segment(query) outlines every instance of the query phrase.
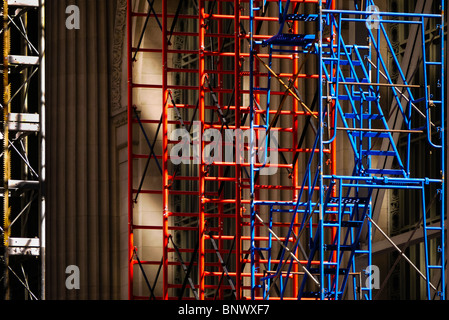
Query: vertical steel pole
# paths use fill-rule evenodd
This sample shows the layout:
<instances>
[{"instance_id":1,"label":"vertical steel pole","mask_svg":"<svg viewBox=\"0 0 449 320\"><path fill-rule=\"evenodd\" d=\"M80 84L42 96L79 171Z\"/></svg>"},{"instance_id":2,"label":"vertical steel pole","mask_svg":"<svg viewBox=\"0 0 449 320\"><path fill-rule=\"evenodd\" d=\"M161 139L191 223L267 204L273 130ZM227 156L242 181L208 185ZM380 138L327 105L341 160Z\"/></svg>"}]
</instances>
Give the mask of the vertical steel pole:
<instances>
[{"instance_id":1,"label":"vertical steel pole","mask_svg":"<svg viewBox=\"0 0 449 320\"><path fill-rule=\"evenodd\" d=\"M292 127L293 131L292 140L292 148L294 151L297 147L298 143L298 137L299 125L298 118L296 115L299 109L299 103L297 99L293 99L293 110L295 115L292 118ZM296 187L298 182L298 167L299 166L295 165L292 173L291 171L292 194L292 198L293 202L298 201L299 191ZM295 264L293 268L294 273L293 278L293 296L298 296L299 292L299 288L298 283L299 279L298 275L299 269L299 265ZM300 71L299 66L299 56L296 56L293 63L293 74L296 75ZM298 22L296 21L293 26L294 34L300 34L299 26ZM298 214L295 218L295 223L299 226L300 220ZM299 234L299 227L295 227L294 226L295 234ZM299 51L299 46L294 49ZM298 88L297 83L294 87ZM293 154L297 152L296 150Z\"/></svg>"},{"instance_id":2,"label":"vertical steel pole","mask_svg":"<svg viewBox=\"0 0 449 320\"><path fill-rule=\"evenodd\" d=\"M3 175L3 180L4 186L3 197L4 201L3 212L4 216L3 220L4 240L5 251L4 256L5 273L4 278L5 300L10 299L9 276L9 262L8 251L10 231L10 217L9 194L10 166L9 135L8 123L10 103L10 99L9 68L10 40L10 33L8 23L8 0L4 0L3 3L3 90L4 88L3 97Z\"/></svg>"},{"instance_id":3,"label":"vertical steel pole","mask_svg":"<svg viewBox=\"0 0 449 320\"><path fill-rule=\"evenodd\" d=\"M236 256L236 282L235 286L236 290L236 299L240 301L242 292L241 287L242 287L241 268L242 260L241 243L241 222L242 218L241 195L241 166L237 160L235 166L235 175L236 179L235 190L235 196L236 200L235 211L236 216L235 223L235 232L236 240L235 244ZM240 116L240 10L239 12L240 4L240 0L234 0L234 72L235 94L235 128L240 129L241 114Z\"/></svg>"},{"instance_id":4,"label":"vertical steel pole","mask_svg":"<svg viewBox=\"0 0 449 320\"><path fill-rule=\"evenodd\" d=\"M337 155L336 151L337 145L337 136L332 141L330 145L331 152L330 167L330 175L336 175L337 164L336 161ZM327 111L332 113L330 119L331 123L328 124L330 127L332 122L335 123L335 117L337 117L337 109L336 101L332 100L331 105L331 109ZM335 40L336 32L332 19L336 18L331 16L330 20L331 28L331 44L333 45ZM340 239L335 238L339 236L341 227L334 228L333 226L331 238L337 240L337 243L340 243ZM338 299L338 269L335 276L336 284L336 294L335 299ZM341 217L341 212L337 212L339 213L332 215L332 219L334 222L337 217ZM336 78L338 74L338 69L334 67L331 71L334 75ZM334 10L336 9L336 0L331 2L331 9ZM337 257L338 253L336 252L332 258L332 262L337 263ZM337 197L336 187L331 192L332 197ZM333 128L334 131L332 136L336 136L336 132L337 128ZM341 20L341 14L339 19ZM334 50L332 47L330 50Z\"/></svg>"},{"instance_id":5,"label":"vertical steel pole","mask_svg":"<svg viewBox=\"0 0 449 320\"><path fill-rule=\"evenodd\" d=\"M168 44L167 37L167 0L163 0L162 5L162 82L163 105L162 116L162 128L163 140L162 144L163 180L162 203L163 201L163 279L163 300L168 300L168 254L169 234L168 230L169 220L169 208L168 204L169 200L168 154L168 82L167 75L168 61L167 48Z\"/></svg>"},{"instance_id":6,"label":"vertical steel pole","mask_svg":"<svg viewBox=\"0 0 449 320\"><path fill-rule=\"evenodd\" d=\"M319 27L318 47L319 45L319 76L318 81L319 101L319 126L318 130L319 140L319 162L318 166L319 174L319 208L318 231L320 235L319 239L320 243L320 278L319 283L321 284L320 293L320 299L324 300L325 287L324 276L324 250L323 245L324 241L323 218L323 194L324 190L323 179L323 127L324 123L323 110L323 82L323 66L322 62L323 56L322 48L323 32L323 26L320 22ZM319 21L323 21L323 7L322 0L319 0Z\"/></svg>"},{"instance_id":7,"label":"vertical steel pole","mask_svg":"<svg viewBox=\"0 0 449 320\"><path fill-rule=\"evenodd\" d=\"M445 135L447 130L444 125L444 119L446 119L447 115L445 111L446 107L446 101L445 94L447 91L445 87L446 80L445 78L446 74L445 53L445 42L444 38L445 22L445 0L441 0L441 18L440 31L441 47L440 51L441 67L441 107L442 130L441 135L443 149L441 151L441 171L442 179L441 198L442 196L441 205L441 214L440 218L441 236L441 259L443 268L441 274L441 288L442 292L441 299L446 300L446 271L444 267L445 265L446 247L445 226L446 204L445 169L446 171L445 160L447 159L445 154L446 146L446 139Z\"/></svg>"},{"instance_id":8,"label":"vertical steel pole","mask_svg":"<svg viewBox=\"0 0 449 320\"><path fill-rule=\"evenodd\" d=\"M218 245L220 249L223 248L223 238L222 240L224 221L224 205L221 201L218 205L219 223L218 222L219 230L219 236ZM223 87L223 61L218 56L217 71L217 82L219 87ZM223 22L222 20L217 23L217 28L218 34L222 34L224 29L223 26ZM219 15L222 14L223 5L222 1L217 4L217 12ZM223 44L223 40L220 36L217 40L217 51L219 51ZM224 295L223 296L224 290L222 285L218 293L218 297L221 301L223 299ZM223 94L219 93L218 97L219 101L219 105L223 106ZM222 178L224 171L221 165L218 169L219 173L218 176ZM222 200L224 199L223 192L219 193L219 199ZM220 150L221 153L224 150ZM220 186L220 183L217 184Z\"/></svg>"},{"instance_id":9,"label":"vertical steel pole","mask_svg":"<svg viewBox=\"0 0 449 320\"><path fill-rule=\"evenodd\" d=\"M133 221L133 202L132 197L133 175L133 145L132 137L133 115L133 103L132 96L133 92L132 73L132 65L133 67L132 57L132 0L127 0L127 55L128 53L127 68L128 73L127 75L128 101L127 118L128 126L127 130L128 156L128 226L128 259L129 263L128 268L128 298L132 300L133 294L133 227L132 229Z\"/></svg>"},{"instance_id":10,"label":"vertical steel pole","mask_svg":"<svg viewBox=\"0 0 449 320\"><path fill-rule=\"evenodd\" d=\"M199 37L199 67L198 71L199 85L199 104L198 108L199 114L199 119L201 127L198 132L198 138L200 139L198 156L199 156L198 178L199 192L199 241L199 290L198 294L200 300L204 300L205 296L205 241L204 243L205 235L205 222L204 211L205 189L204 181L205 175L205 168L203 156L204 145L202 137L202 133L204 129L205 119L205 94L204 90L205 72L205 23L205 4L203 0L199 0L199 23L198 27Z\"/></svg>"},{"instance_id":11,"label":"vertical steel pole","mask_svg":"<svg viewBox=\"0 0 449 320\"><path fill-rule=\"evenodd\" d=\"M256 244L254 239L255 235L255 219L254 196L254 180L255 174L253 153L254 151L254 104L253 100L254 78L254 40L253 36L254 10L254 5L253 0L250 0L249 12L250 18L249 25L250 45L250 49L249 69L250 73L249 80L249 104L250 126L249 162L250 164L250 216L251 214L250 222L251 244L250 243L251 263L251 299L254 300L256 293L256 279L255 275L256 271L255 258L255 248Z\"/></svg>"},{"instance_id":12,"label":"vertical steel pole","mask_svg":"<svg viewBox=\"0 0 449 320\"><path fill-rule=\"evenodd\" d=\"M46 265L45 261L46 257L46 204L45 192L42 188L45 186L46 174L46 103L45 95L46 91L46 78L45 73L46 69L45 58L45 0L40 0L40 41L39 49L40 55L40 101L39 105L40 109L39 114L40 112L40 235L39 233L40 245L41 271L41 299L45 300Z\"/></svg>"}]
</instances>

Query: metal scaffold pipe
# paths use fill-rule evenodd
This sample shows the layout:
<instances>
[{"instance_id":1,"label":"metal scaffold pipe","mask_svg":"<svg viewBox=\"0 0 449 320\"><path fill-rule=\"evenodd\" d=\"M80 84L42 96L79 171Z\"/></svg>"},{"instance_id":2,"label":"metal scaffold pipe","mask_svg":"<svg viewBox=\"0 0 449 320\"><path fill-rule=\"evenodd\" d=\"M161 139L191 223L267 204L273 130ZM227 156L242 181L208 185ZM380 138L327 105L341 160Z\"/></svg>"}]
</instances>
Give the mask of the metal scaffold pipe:
<instances>
[{"instance_id":1,"label":"metal scaffold pipe","mask_svg":"<svg viewBox=\"0 0 449 320\"><path fill-rule=\"evenodd\" d=\"M4 186L3 197L4 202L3 209L3 239L5 248L4 259L5 268L4 269L4 288L5 300L9 299L9 273L8 269L9 265L9 260L7 248L9 244L10 228L10 222L9 189L8 185L10 177L10 160L9 139L8 120L9 116L10 96L9 69L10 39L10 33L8 25L8 1L4 0L3 3L3 91L4 89L3 96L3 182Z\"/></svg>"}]
</instances>

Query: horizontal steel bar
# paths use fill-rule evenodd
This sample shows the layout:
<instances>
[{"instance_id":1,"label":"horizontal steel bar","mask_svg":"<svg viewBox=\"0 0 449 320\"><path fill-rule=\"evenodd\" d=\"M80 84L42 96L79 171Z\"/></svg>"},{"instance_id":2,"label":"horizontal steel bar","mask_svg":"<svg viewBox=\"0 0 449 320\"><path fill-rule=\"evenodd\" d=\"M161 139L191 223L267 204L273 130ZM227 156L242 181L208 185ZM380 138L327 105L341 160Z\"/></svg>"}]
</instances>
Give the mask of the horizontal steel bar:
<instances>
[{"instance_id":1,"label":"horizontal steel bar","mask_svg":"<svg viewBox=\"0 0 449 320\"><path fill-rule=\"evenodd\" d=\"M291 186L272 185L254 185L255 190L259 189L263 189L280 190L305 190L309 189L307 187L303 188L302 186L295 186L297 187ZM248 185L242 184L241 187L245 189L251 188L250 187L250 185ZM315 190L319 190L319 187L315 187Z\"/></svg>"},{"instance_id":2,"label":"horizontal steel bar","mask_svg":"<svg viewBox=\"0 0 449 320\"><path fill-rule=\"evenodd\" d=\"M412 18L441 18L441 14L437 14L415 13L411 13L389 12L378 12L368 11L346 10L339 10L323 9L322 12L326 14L326 13L335 14L359 15L365 15L370 16L374 14L381 16L405 17ZM400 21L395 21L398 22L402 22Z\"/></svg>"},{"instance_id":3,"label":"horizontal steel bar","mask_svg":"<svg viewBox=\"0 0 449 320\"><path fill-rule=\"evenodd\" d=\"M423 133L423 131L419 130L410 130L390 129L381 129L371 128L373 129L367 128L353 128L337 127L337 130L348 131L352 131L371 132L381 132L400 133Z\"/></svg>"},{"instance_id":4,"label":"horizontal steel bar","mask_svg":"<svg viewBox=\"0 0 449 320\"><path fill-rule=\"evenodd\" d=\"M375 22L382 23L386 23L405 24L422 24L422 22L421 21L405 20L392 20L378 19L374 19L373 18L372 23L377 23ZM359 22L363 23L366 22L366 19L350 18L343 18L340 20L350 22Z\"/></svg>"},{"instance_id":5,"label":"horizontal steel bar","mask_svg":"<svg viewBox=\"0 0 449 320\"><path fill-rule=\"evenodd\" d=\"M438 179L416 178L409 178L405 179L405 178L390 177L386 178L382 177L372 177L352 176L330 175L323 175L323 179L328 180L340 180L345 181L343 180L364 181L377 181L375 182L385 181L393 183L400 183L418 184L426 183L424 184L435 183L441 183L443 179ZM346 185L355 187L359 186L356 183L352 184L345 183Z\"/></svg>"},{"instance_id":6,"label":"horizontal steel bar","mask_svg":"<svg viewBox=\"0 0 449 320\"><path fill-rule=\"evenodd\" d=\"M357 187L362 188L382 189L400 189L419 190L423 188L420 186L409 185L403 184L404 185L386 184L358 184ZM354 187L354 185L342 184L343 187Z\"/></svg>"},{"instance_id":7,"label":"horizontal steel bar","mask_svg":"<svg viewBox=\"0 0 449 320\"><path fill-rule=\"evenodd\" d=\"M374 86L393 87L398 87L417 88L421 88L424 86L418 85L398 84L379 83L361 82L339 82L341 81L335 82L336 81L332 82L329 82L329 84L335 84L350 85L369 86Z\"/></svg>"},{"instance_id":8,"label":"horizontal steel bar","mask_svg":"<svg viewBox=\"0 0 449 320\"><path fill-rule=\"evenodd\" d=\"M267 164L259 163L253 163L254 167L258 168L263 167L269 167L286 168L290 168L290 169L294 166L291 164L283 164L265 163ZM233 162L213 162L213 165L230 166L234 166L237 164ZM241 166L249 167L251 164L247 162L242 162L244 163L236 163L239 164Z\"/></svg>"}]
</instances>

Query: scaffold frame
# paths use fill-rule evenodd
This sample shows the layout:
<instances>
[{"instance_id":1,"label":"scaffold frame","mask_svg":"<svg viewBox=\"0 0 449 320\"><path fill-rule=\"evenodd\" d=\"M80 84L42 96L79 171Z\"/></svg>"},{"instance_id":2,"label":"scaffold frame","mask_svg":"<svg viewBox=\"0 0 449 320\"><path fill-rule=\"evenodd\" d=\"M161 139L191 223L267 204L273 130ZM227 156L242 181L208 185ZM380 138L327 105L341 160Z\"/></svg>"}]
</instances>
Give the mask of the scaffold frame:
<instances>
[{"instance_id":1,"label":"scaffold frame","mask_svg":"<svg viewBox=\"0 0 449 320\"><path fill-rule=\"evenodd\" d=\"M158 13L154 1L128 0L128 205L129 299L161 299L312 300L373 299L373 290L365 281L372 268L372 240L375 232L392 241L376 222L383 192L387 190L413 191L421 197L423 244L425 256L423 271L392 242L393 246L426 282L426 299L445 299L445 137L444 123L434 119L445 119L444 2L440 0L437 12L432 11L428 1L418 0L413 12L381 12L374 1L356 1L347 6L336 0L198 0L188 11L181 0L172 7L164 0ZM413 169L412 143L415 136L424 136L428 146L438 157L436 175L424 175ZM407 64L396 56L386 26L393 23L406 26L412 41L405 50L413 50L419 60ZM160 224L141 224L134 221L139 195L161 195ZM138 229L160 232L162 260L147 260L137 255L140 244L133 236ZM136 61L147 55L161 57L161 78L152 82L139 82L135 76ZM136 104L136 91L150 89L162 98L161 115ZM148 46L143 39L150 19L160 28L161 47ZM134 291L134 268L139 265L151 296L136 295ZM338 148L344 144L353 159L340 170ZM160 186L145 187L143 181L149 175L160 177ZM154 267L154 284L150 284L144 270L145 265ZM431 224L428 215L431 206L439 220L438 225ZM162 296L154 296L154 288L161 275ZM360 28L360 35L348 35L347 24ZM428 232L437 233L437 245L430 245ZM417 83L412 77L417 71L425 82ZM174 164L175 150L183 153ZM149 163L154 163L156 171L148 171ZM231 149L235 150L230 158L224 153ZM216 133L221 145L215 149ZM429 79L430 68L436 79ZM383 96L392 100L384 104ZM181 19L185 29L178 28Z\"/></svg>"},{"instance_id":2,"label":"scaffold frame","mask_svg":"<svg viewBox=\"0 0 449 320\"><path fill-rule=\"evenodd\" d=\"M3 183L1 193L3 199L2 214L3 221L1 230L2 238L2 297L6 300L40 300L45 298L45 195L42 188L45 180L45 21L45 0L3 0L2 5L2 52L3 96L1 106L3 115L1 137L3 143L2 162Z\"/></svg>"}]
</instances>

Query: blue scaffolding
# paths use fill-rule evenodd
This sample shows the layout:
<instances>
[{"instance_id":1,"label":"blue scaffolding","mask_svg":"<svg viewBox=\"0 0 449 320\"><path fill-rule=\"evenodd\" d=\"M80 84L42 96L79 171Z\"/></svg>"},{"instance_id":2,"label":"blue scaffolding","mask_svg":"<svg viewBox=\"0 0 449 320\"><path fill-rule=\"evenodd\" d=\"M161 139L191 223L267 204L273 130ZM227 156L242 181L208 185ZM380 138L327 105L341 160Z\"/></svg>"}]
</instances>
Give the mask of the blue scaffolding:
<instances>
[{"instance_id":1,"label":"blue scaffolding","mask_svg":"<svg viewBox=\"0 0 449 320\"><path fill-rule=\"evenodd\" d=\"M277 109L272 104L271 86L274 78L280 74L272 63L272 56L277 53L294 53L300 60L315 56L307 63L315 63L318 76L315 80L318 93L316 120L311 107L307 107L293 87L283 84L289 95L294 96L310 114L309 121L315 121L316 132L311 149L319 151L310 153L295 201L273 201L259 200L256 194L256 177L264 164L256 166L252 157L250 166L251 262L251 298L256 298L257 292L262 291L264 299L271 299L273 286L278 286L277 295L281 299L289 297L300 299L373 299L372 287L364 280L372 265L372 238L374 232L379 232L392 241L378 226L375 212L380 206L381 192L391 189L412 190L421 197L421 204L422 226L425 256L425 269L421 270L407 259L425 281L428 299L445 299L445 246L444 221L445 217L444 142L444 1L440 1L437 14L424 5L427 1L418 1L414 13L382 12L372 0L351 3L352 9L338 9L342 1L315 1L315 13L309 8L302 14L297 10L303 1L278 1L275 11L266 1L251 1L249 9L250 67L249 87L250 123L251 129L264 129L270 134L270 109ZM430 170L414 170L413 138L424 135L429 148L439 157L437 175L427 175ZM339 145L348 145L353 157L353 169L350 175L327 171L326 153L337 140ZM406 26L409 33L409 45L418 61L414 63L406 63L396 55L387 27L392 23ZM258 40L254 27L262 9L265 15L276 11L279 20L279 32L268 39ZM258 52L263 49L268 51L268 62L263 64L269 71L266 88L255 87L256 65L261 62ZM265 123L261 125L255 122L255 92L263 89L266 93ZM255 224L261 224L269 230L270 239L264 247L256 245ZM292 223L279 234L273 228L273 216L287 213ZM286 30L295 23L314 24L314 33L297 34ZM266 251L266 275L257 278L258 266L257 255ZM438 225L431 224L427 218L430 205L439 217ZM277 263L272 263L275 241L281 245ZM438 244L431 246L428 239L430 231L437 238ZM267 218L262 219L259 212L261 206L268 210ZM347 29L348 24L360 30L350 35ZM409 75L420 73L419 84ZM359 256L364 258L364 267L357 265ZM298 281L295 291L288 284L292 281ZM435 31L429 41L429 24ZM251 135L251 148L255 145L255 136ZM393 243L391 244L406 258L404 253ZM429 204L434 193L436 201ZM437 74L436 78L430 79L430 74ZM366 274L359 274L362 268Z\"/></svg>"}]
</instances>

